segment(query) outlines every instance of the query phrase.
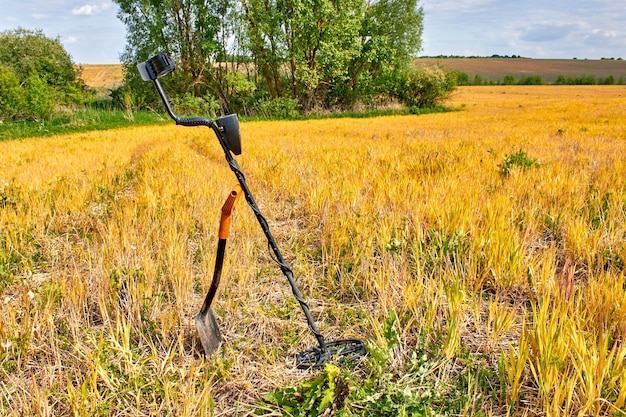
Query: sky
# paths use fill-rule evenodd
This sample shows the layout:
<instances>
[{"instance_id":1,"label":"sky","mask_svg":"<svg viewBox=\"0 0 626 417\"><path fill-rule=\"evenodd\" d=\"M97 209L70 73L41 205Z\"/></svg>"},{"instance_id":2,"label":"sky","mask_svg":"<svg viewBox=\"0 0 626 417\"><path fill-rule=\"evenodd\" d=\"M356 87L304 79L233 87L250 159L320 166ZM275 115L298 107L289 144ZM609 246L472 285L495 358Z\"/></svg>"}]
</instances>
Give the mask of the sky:
<instances>
[{"instance_id":1,"label":"sky","mask_svg":"<svg viewBox=\"0 0 626 417\"><path fill-rule=\"evenodd\" d=\"M626 8L620 0L418 0L424 11L424 28L421 56L448 55L474 56L517 55L532 58L596 59L613 57L626 59ZM46 36L59 39L76 64L107 64L118 63L125 44L125 27L116 16L118 7L110 0L0 0L0 32L20 27L43 30Z\"/></svg>"}]
</instances>

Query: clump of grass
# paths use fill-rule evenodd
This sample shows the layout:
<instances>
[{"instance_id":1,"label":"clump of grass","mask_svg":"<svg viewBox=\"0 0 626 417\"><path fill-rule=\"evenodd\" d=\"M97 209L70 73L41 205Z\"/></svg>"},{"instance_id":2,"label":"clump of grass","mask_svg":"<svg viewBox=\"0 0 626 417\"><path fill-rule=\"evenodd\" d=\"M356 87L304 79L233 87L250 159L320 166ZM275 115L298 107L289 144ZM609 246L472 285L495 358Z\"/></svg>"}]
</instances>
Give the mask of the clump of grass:
<instances>
[{"instance_id":1,"label":"clump of grass","mask_svg":"<svg viewBox=\"0 0 626 417\"><path fill-rule=\"evenodd\" d=\"M510 174L513 169L519 169L523 171L532 168L539 167L539 162L535 159L528 156L526 152L520 149L517 153L509 154L505 155L503 162L500 164L498 164L499 171L501 175L506 176Z\"/></svg>"},{"instance_id":2,"label":"clump of grass","mask_svg":"<svg viewBox=\"0 0 626 417\"><path fill-rule=\"evenodd\" d=\"M460 387L456 384L447 387L442 383L440 369L450 367L441 358L441 346L428 342L427 335L421 335L418 344L409 349L398 330L400 326L395 312L391 310L383 323L378 344L369 344L368 355L361 363L341 367L329 362L318 375L295 386L277 389L263 396L262 401L256 408L256 415L270 415L275 412L284 415L313 416L324 415L360 416L435 415L439 413L458 412L468 401L455 389Z\"/></svg>"}]
</instances>

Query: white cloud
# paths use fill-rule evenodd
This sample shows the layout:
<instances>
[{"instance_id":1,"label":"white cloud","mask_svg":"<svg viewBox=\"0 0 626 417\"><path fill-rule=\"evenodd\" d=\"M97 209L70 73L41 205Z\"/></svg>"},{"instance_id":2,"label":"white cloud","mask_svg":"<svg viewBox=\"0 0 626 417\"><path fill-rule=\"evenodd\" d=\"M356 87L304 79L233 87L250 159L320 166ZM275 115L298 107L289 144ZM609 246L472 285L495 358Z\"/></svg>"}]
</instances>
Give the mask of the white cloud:
<instances>
[{"instance_id":1,"label":"white cloud","mask_svg":"<svg viewBox=\"0 0 626 417\"><path fill-rule=\"evenodd\" d=\"M73 44L78 42L78 38L74 36L70 35L69 35L62 39L63 44Z\"/></svg>"},{"instance_id":2,"label":"white cloud","mask_svg":"<svg viewBox=\"0 0 626 417\"><path fill-rule=\"evenodd\" d=\"M79 16L82 15L90 16L99 14L111 8L111 2L104 2L99 5L95 4L88 4L72 9L71 14Z\"/></svg>"},{"instance_id":3,"label":"white cloud","mask_svg":"<svg viewBox=\"0 0 626 417\"><path fill-rule=\"evenodd\" d=\"M614 30L597 29L596 27L596 29L592 29L591 33L596 36L603 37L603 38L616 39L618 36L618 32Z\"/></svg>"},{"instance_id":4,"label":"white cloud","mask_svg":"<svg viewBox=\"0 0 626 417\"><path fill-rule=\"evenodd\" d=\"M50 17L46 14L40 13L33 13L31 16L32 18L36 20L40 20L49 18Z\"/></svg>"},{"instance_id":5,"label":"white cloud","mask_svg":"<svg viewBox=\"0 0 626 417\"><path fill-rule=\"evenodd\" d=\"M496 2L493 0L427 0L422 2L421 2L426 12L434 11L439 12L447 12L451 11L458 12L476 11Z\"/></svg>"}]
</instances>

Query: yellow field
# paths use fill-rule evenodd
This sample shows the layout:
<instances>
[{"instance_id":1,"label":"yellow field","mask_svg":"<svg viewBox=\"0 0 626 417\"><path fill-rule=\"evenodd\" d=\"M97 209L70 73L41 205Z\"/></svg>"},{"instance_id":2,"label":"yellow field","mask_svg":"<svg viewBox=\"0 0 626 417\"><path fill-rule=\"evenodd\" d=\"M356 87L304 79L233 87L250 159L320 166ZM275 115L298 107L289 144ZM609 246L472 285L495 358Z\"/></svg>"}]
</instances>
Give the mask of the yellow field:
<instances>
[{"instance_id":1,"label":"yellow field","mask_svg":"<svg viewBox=\"0 0 626 417\"><path fill-rule=\"evenodd\" d=\"M397 313L398 346L391 351L390 369L406 371L425 338L434 359L425 378L436 379L442 397L453 394L460 379L466 380L462 415L622 415L626 408L626 242L626 87L463 87L449 100L462 111L434 115L285 122L242 123L243 155L237 159L326 338L361 337L374 348L388 344L383 325L392 309ZM0 415L232 416L249 414L263 393L308 379L312 374L293 370L293 355L315 344L284 278L269 256L264 238L250 209L243 202L235 212L220 291L214 306L226 343L222 353L204 360L192 326L212 274L220 206L236 182L210 129L177 127L173 125L99 132L0 143ZM512 163L504 174L505 162L521 151L540 165L523 169Z\"/></svg>"},{"instance_id":2,"label":"yellow field","mask_svg":"<svg viewBox=\"0 0 626 417\"><path fill-rule=\"evenodd\" d=\"M82 66L81 77L87 86L96 88L101 87L114 88L119 86L123 80L123 66L120 64L86 64Z\"/></svg>"}]
</instances>

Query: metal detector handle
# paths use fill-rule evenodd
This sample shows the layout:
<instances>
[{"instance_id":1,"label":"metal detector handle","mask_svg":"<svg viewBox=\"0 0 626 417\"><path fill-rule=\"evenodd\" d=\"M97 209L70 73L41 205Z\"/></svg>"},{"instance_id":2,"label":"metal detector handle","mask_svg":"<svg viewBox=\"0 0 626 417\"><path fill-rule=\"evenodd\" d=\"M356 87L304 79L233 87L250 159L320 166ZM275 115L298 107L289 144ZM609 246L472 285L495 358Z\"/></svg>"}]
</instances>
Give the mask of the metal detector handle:
<instances>
[{"instance_id":1,"label":"metal detector handle","mask_svg":"<svg viewBox=\"0 0 626 417\"><path fill-rule=\"evenodd\" d=\"M232 213L241 195L241 188L238 184L231 192L225 202L222 208L222 212L220 220L219 235L216 258L215 262L213 278L202 307L200 311L200 315L205 315L209 309L217 291L221 277L222 269L225 253L227 239L229 234L231 218Z\"/></svg>"},{"instance_id":2,"label":"metal detector handle","mask_svg":"<svg viewBox=\"0 0 626 417\"><path fill-rule=\"evenodd\" d=\"M210 126L213 122L210 120L205 118L199 117L191 117L187 118L181 118L175 119L177 125L188 126Z\"/></svg>"}]
</instances>

